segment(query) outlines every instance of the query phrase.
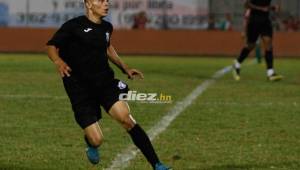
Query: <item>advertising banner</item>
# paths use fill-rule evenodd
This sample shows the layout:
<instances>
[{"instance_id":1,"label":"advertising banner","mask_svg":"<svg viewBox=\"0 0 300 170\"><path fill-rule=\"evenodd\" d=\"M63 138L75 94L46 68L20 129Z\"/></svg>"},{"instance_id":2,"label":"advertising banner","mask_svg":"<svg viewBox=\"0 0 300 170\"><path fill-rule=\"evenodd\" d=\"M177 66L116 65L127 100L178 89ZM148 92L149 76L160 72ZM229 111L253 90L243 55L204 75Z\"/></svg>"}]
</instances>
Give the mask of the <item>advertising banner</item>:
<instances>
[{"instance_id":1,"label":"advertising banner","mask_svg":"<svg viewBox=\"0 0 300 170\"><path fill-rule=\"evenodd\" d=\"M143 11L148 19L148 21L145 28L154 29L168 28L173 29L199 29L207 27L207 18L209 7L208 0L111 0L110 3L111 6L109 15L106 19L113 23L114 27L118 29L131 29L134 23L134 16ZM84 14L84 6L81 0L0 0L0 26L21 27L57 27L69 19Z\"/></svg>"}]
</instances>

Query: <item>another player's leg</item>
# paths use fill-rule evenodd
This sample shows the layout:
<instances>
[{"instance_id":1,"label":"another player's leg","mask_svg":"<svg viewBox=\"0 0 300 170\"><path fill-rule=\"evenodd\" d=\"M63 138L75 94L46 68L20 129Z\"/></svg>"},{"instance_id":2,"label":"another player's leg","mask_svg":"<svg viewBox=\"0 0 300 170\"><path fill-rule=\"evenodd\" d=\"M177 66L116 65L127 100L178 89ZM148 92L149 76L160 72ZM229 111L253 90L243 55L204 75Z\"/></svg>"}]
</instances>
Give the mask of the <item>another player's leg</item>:
<instances>
[{"instance_id":1,"label":"another player's leg","mask_svg":"<svg viewBox=\"0 0 300 170\"><path fill-rule=\"evenodd\" d=\"M243 62L248 56L250 52L254 49L255 45L254 43L248 43L242 50L239 56L235 61L234 59L233 68L233 75L234 79L238 81L239 79L240 81L240 73L241 65Z\"/></svg>"},{"instance_id":2,"label":"another player's leg","mask_svg":"<svg viewBox=\"0 0 300 170\"><path fill-rule=\"evenodd\" d=\"M82 129L84 134L84 138L87 144L86 154L89 160L93 165L99 163L99 159L98 147L102 144L103 136L101 130L97 122L101 119L101 115L100 104L97 103L91 95L91 94L88 90L78 78L73 74L71 77L65 78L63 80L66 91L70 99L72 105L72 109L74 113L75 119L77 123Z\"/></svg>"},{"instance_id":3,"label":"another player's leg","mask_svg":"<svg viewBox=\"0 0 300 170\"><path fill-rule=\"evenodd\" d=\"M273 65L273 53L272 42L272 38L268 36L263 36L262 38L265 48L265 58L267 69L267 76L268 80L273 81L278 81L282 79L283 77L283 76L276 73L275 73Z\"/></svg>"},{"instance_id":4,"label":"another player's leg","mask_svg":"<svg viewBox=\"0 0 300 170\"><path fill-rule=\"evenodd\" d=\"M84 134L85 134L84 138L87 145L86 152L87 156L89 160L92 164L98 164L100 160L100 156L99 153L98 148L102 143L103 139L103 135L101 130L97 122L90 125L84 129Z\"/></svg>"},{"instance_id":5,"label":"another player's leg","mask_svg":"<svg viewBox=\"0 0 300 170\"><path fill-rule=\"evenodd\" d=\"M256 43L255 51L255 55L257 63L260 64L261 64L262 57L261 54L261 42L259 38Z\"/></svg>"},{"instance_id":6,"label":"another player's leg","mask_svg":"<svg viewBox=\"0 0 300 170\"><path fill-rule=\"evenodd\" d=\"M246 27L246 44L242 50L241 50L240 54L236 60L234 60L233 69L233 76L235 80L240 80L240 75L241 65L246 58L247 58L250 53L255 47L256 42L259 36L259 30L258 26L255 22L249 21Z\"/></svg>"},{"instance_id":7,"label":"another player's leg","mask_svg":"<svg viewBox=\"0 0 300 170\"><path fill-rule=\"evenodd\" d=\"M109 112L110 116L119 122L127 131L132 139L133 143L138 147L146 158L153 168L155 170L164 170L171 169L161 163L156 153L148 136L142 128L138 125L130 114L130 110L127 103L123 101L118 101L110 108Z\"/></svg>"}]
</instances>

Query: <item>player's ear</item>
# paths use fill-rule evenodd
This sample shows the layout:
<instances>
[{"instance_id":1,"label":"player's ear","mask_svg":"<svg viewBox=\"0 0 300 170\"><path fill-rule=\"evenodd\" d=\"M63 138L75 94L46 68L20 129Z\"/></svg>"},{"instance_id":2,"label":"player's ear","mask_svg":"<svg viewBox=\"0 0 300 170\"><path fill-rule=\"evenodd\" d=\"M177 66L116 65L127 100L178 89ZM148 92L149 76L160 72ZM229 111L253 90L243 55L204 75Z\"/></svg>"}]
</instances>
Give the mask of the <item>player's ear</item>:
<instances>
[{"instance_id":1,"label":"player's ear","mask_svg":"<svg viewBox=\"0 0 300 170\"><path fill-rule=\"evenodd\" d=\"M92 5L91 1L89 0L84 0L85 7L88 9L91 9Z\"/></svg>"}]
</instances>

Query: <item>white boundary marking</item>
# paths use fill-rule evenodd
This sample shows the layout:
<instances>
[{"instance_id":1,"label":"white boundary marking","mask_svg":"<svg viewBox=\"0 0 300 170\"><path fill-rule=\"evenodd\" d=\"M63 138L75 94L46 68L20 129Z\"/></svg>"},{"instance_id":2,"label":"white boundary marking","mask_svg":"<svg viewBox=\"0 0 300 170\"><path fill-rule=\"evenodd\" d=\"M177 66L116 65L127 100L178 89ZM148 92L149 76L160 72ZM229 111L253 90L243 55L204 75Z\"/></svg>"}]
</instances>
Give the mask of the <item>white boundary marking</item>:
<instances>
[{"instance_id":1,"label":"white boundary marking","mask_svg":"<svg viewBox=\"0 0 300 170\"><path fill-rule=\"evenodd\" d=\"M193 103L193 101L197 99L206 89L216 82L216 80L223 76L231 70L232 66L228 66L218 71L209 79L205 81L199 85L186 97L181 101L176 103L174 107L168 112L165 115L161 120L150 129L147 133L149 136L150 140L154 140L159 134L166 130L169 125L189 106ZM116 170L123 169L129 166L130 161L136 157L136 156L139 151L134 145L130 145L127 149L124 150L116 156L112 163L110 167L105 170Z\"/></svg>"}]
</instances>

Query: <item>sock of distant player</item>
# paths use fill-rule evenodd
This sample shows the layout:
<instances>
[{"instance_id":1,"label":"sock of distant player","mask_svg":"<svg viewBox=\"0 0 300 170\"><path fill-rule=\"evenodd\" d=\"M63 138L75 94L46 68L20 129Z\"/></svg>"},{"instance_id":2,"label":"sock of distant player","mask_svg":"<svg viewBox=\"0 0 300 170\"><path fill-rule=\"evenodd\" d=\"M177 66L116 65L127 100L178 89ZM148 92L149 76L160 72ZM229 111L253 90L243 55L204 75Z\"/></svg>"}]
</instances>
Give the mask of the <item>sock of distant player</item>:
<instances>
[{"instance_id":1,"label":"sock of distant player","mask_svg":"<svg viewBox=\"0 0 300 170\"><path fill-rule=\"evenodd\" d=\"M272 69L273 67L273 50L268 50L270 51L266 51L265 54L265 59L267 67L267 69Z\"/></svg>"},{"instance_id":2,"label":"sock of distant player","mask_svg":"<svg viewBox=\"0 0 300 170\"><path fill-rule=\"evenodd\" d=\"M238 69L242 66L241 65L236 59L234 62L234 67Z\"/></svg>"},{"instance_id":3,"label":"sock of distant player","mask_svg":"<svg viewBox=\"0 0 300 170\"><path fill-rule=\"evenodd\" d=\"M240 54L240 55L237 60L239 63L242 63L249 54L251 52L248 48L244 47L246 48L243 48Z\"/></svg>"},{"instance_id":4,"label":"sock of distant player","mask_svg":"<svg viewBox=\"0 0 300 170\"><path fill-rule=\"evenodd\" d=\"M267 71L267 75L268 77L271 76L275 73L274 69L268 69Z\"/></svg>"},{"instance_id":5,"label":"sock of distant player","mask_svg":"<svg viewBox=\"0 0 300 170\"><path fill-rule=\"evenodd\" d=\"M149 138L143 129L137 124L132 128L132 129L128 131L134 143L141 151L148 161L152 166L154 168L156 163L158 163L160 162L156 154Z\"/></svg>"}]
</instances>

